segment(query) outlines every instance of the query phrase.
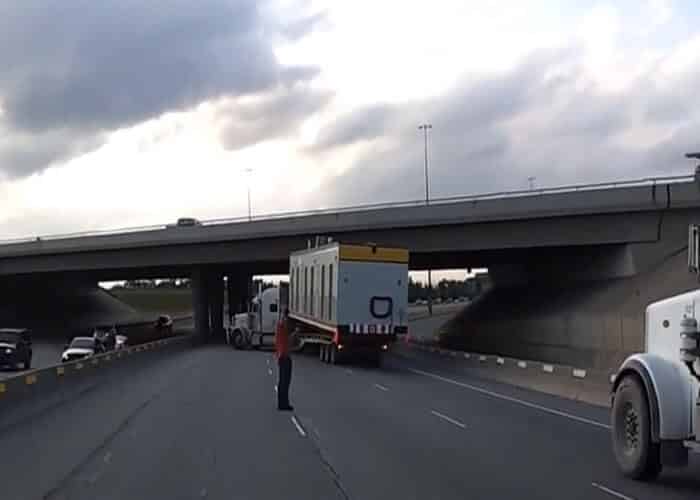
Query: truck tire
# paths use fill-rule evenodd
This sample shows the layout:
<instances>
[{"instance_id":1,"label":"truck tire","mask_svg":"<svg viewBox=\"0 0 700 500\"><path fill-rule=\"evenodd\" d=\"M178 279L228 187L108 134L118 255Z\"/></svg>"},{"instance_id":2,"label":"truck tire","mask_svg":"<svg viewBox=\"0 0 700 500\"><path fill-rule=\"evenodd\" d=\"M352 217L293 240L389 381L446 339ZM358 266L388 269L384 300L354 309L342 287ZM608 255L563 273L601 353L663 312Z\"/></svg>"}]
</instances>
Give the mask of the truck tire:
<instances>
[{"instance_id":1,"label":"truck tire","mask_svg":"<svg viewBox=\"0 0 700 500\"><path fill-rule=\"evenodd\" d=\"M232 335L233 335L233 340L232 345L235 349L242 350L244 347L245 341L243 333L241 330L235 330Z\"/></svg>"},{"instance_id":2,"label":"truck tire","mask_svg":"<svg viewBox=\"0 0 700 500\"><path fill-rule=\"evenodd\" d=\"M652 442L651 435L651 428L650 409L647 396L644 388L636 376L627 376L620 383L616 391L612 412L612 437L614 454L617 462L624 475L638 480L653 480L658 476L662 468L659 443Z\"/></svg>"}]
</instances>

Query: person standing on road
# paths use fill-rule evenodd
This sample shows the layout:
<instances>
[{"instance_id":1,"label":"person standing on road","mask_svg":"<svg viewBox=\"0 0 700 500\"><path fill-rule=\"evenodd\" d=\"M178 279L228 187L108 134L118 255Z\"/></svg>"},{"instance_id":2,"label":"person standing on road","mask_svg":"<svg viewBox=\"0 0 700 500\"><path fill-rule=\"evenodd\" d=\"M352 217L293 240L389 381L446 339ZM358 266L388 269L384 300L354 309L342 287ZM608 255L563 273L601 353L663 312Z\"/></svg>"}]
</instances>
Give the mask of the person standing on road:
<instances>
[{"instance_id":1,"label":"person standing on road","mask_svg":"<svg viewBox=\"0 0 700 500\"><path fill-rule=\"evenodd\" d=\"M278 382L277 386L278 398L278 410L283 411L290 411L294 408L290 405L289 398L289 387L291 382L292 368L292 361L290 355L290 347L288 310L286 307L283 312L282 317L278 322L276 330L275 341L276 354L278 362Z\"/></svg>"}]
</instances>

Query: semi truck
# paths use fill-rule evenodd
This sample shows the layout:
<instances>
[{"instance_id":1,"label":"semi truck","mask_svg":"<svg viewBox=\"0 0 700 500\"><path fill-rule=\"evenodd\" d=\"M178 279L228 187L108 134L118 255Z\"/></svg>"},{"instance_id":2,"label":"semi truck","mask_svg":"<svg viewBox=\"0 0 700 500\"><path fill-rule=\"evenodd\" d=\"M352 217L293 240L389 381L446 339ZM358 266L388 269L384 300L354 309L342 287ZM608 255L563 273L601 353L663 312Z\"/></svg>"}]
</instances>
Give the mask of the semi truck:
<instances>
[{"instance_id":1,"label":"semi truck","mask_svg":"<svg viewBox=\"0 0 700 500\"><path fill-rule=\"evenodd\" d=\"M262 291L251 301L250 312L235 316L234 324L227 334L228 342L237 347L264 347L272 344L276 322L285 308L289 309L290 327L299 350L318 345L320 361L333 364L361 357L381 366L383 356L400 335L408 332L408 253L407 249L384 247L373 244L346 244L332 241L328 238L316 238L315 243L309 242L307 249L290 254L289 283Z\"/></svg>"},{"instance_id":2,"label":"semi truck","mask_svg":"<svg viewBox=\"0 0 700 500\"><path fill-rule=\"evenodd\" d=\"M646 309L645 326L645 351L630 356L623 362L613 380L611 417L613 450L616 461L624 474L635 479L648 480L656 478L664 466L687 466L689 451L700 452L700 400L699 396L700 382L700 288L650 304ZM690 271L696 274L700 273L700 225L691 225L689 229L688 262Z\"/></svg>"}]
</instances>

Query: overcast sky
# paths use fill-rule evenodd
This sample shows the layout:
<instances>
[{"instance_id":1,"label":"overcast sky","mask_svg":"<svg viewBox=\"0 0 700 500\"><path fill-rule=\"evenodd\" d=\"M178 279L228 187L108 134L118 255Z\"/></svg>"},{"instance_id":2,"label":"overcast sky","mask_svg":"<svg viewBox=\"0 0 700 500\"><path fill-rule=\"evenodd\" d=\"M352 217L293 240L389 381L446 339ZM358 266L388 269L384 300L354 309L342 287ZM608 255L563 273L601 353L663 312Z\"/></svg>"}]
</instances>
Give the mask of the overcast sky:
<instances>
[{"instance_id":1,"label":"overcast sky","mask_svg":"<svg viewBox=\"0 0 700 500\"><path fill-rule=\"evenodd\" d=\"M432 197L527 187L529 175L541 186L692 172L682 153L700 148L700 33L700 4L693 0L533 1L433 1L177 0L162 1L120 0L26 0L0 3L0 238L162 223L184 216L215 218L246 215L246 188L250 182L254 214L392 200L420 199L423 195L423 141L416 125L426 121L433 125L430 148Z\"/></svg>"}]
</instances>

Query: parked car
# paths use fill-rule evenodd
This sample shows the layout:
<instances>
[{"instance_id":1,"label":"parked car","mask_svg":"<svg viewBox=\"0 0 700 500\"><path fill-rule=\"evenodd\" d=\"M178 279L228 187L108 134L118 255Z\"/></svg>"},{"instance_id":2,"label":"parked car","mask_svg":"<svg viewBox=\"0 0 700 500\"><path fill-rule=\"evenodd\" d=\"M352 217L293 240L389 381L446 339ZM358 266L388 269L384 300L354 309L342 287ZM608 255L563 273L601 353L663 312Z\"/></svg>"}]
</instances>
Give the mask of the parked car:
<instances>
[{"instance_id":1,"label":"parked car","mask_svg":"<svg viewBox=\"0 0 700 500\"><path fill-rule=\"evenodd\" d=\"M32 350L31 331L27 329L4 328L0 330L0 367L7 366L16 369L18 365L22 365L23 369L27 370L31 368L32 354Z\"/></svg>"},{"instance_id":2,"label":"parked car","mask_svg":"<svg viewBox=\"0 0 700 500\"><path fill-rule=\"evenodd\" d=\"M128 339L126 336L117 334L116 336L115 334L115 348L116 350L123 349L127 347Z\"/></svg>"},{"instance_id":3,"label":"parked car","mask_svg":"<svg viewBox=\"0 0 700 500\"><path fill-rule=\"evenodd\" d=\"M96 354L102 353L104 349L99 340L94 337L74 337L71 342L66 345L61 357L61 362L67 362L90 357Z\"/></svg>"},{"instance_id":4,"label":"parked car","mask_svg":"<svg viewBox=\"0 0 700 500\"><path fill-rule=\"evenodd\" d=\"M105 351L113 350L116 346L116 339L117 333L116 326L114 326L109 328L105 327L99 327L95 328L93 332L93 336L102 346Z\"/></svg>"},{"instance_id":5,"label":"parked car","mask_svg":"<svg viewBox=\"0 0 700 500\"><path fill-rule=\"evenodd\" d=\"M168 315L160 315L157 319L155 323L155 329L161 333L164 333L168 335L172 335L173 331L173 323L172 318Z\"/></svg>"}]
</instances>

